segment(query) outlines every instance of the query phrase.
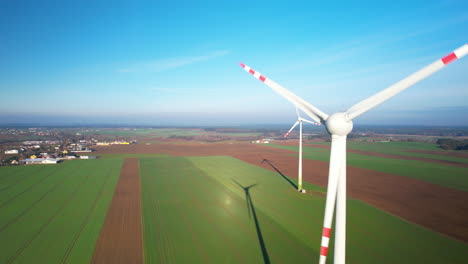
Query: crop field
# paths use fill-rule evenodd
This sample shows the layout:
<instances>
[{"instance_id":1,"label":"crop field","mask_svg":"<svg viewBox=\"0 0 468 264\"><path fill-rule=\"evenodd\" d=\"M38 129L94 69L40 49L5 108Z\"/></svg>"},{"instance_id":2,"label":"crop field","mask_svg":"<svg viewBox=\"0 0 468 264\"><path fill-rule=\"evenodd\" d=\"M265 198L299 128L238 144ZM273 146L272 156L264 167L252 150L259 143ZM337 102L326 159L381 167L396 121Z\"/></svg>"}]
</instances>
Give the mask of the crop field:
<instances>
[{"instance_id":1,"label":"crop field","mask_svg":"<svg viewBox=\"0 0 468 264\"><path fill-rule=\"evenodd\" d=\"M468 168L464 167L457 167L453 166L421 161L401 159L394 159L353 153L347 152L347 165L354 167L363 168L414 178L452 188L468 191ZM330 153L329 149L319 148L312 145L307 145L303 147L303 157L307 159L324 161L328 162ZM273 147L294 151L298 151L298 146L270 145ZM373 147L371 151L378 152L384 148ZM451 157L446 158L463 159L466 163L467 159Z\"/></svg>"},{"instance_id":2,"label":"crop field","mask_svg":"<svg viewBox=\"0 0 468 264\"><path fill-rule=\"evenodd\" d=\"M240 161L230 157L216 156L218 157L175 157L141 158L141 169L145 257L146 263L273 263L314 262L319 259L318 251L320 242L325 196L323 189L308 184L304 185L309 191L308 195L303 195L294 190L294 180L287 180L278 174ZM466 244L414 225L355 200L348 200L348 228L347 257L348 263L463 263L468 248Z\"/></svg>"},{"instance_id":3,"label":"crop field","mask_svg":"<svg viewBox=\"0 0 468 264\"><path fill-rule=\"evenodd\" d=\"M435 143L415 142L373 142L351 141L347 142L347 148L351 149L376 152L380 153L398 155L412 157L428 158L452 161L464 163L468 163L468 158L464 158L445 155L445 154L456 153L468 153L467 151L449 151L439 148ZM331 144L326 142L320 143L314 142L313 145L325 145L329 146ZM436 154L422 153L426 151L433 153L440 153Z\"/></svg>"},{"instance_id":4,"label":"crop field","mask_svg":"<svg viewBox=\"0 0 468 264\"><path fill-rule=\"evenodd\" d=\"M133 129L92 129L84 131L80 131L81 134L99 134L103 135L124 136L147 137L159 137L182 136L188 136L211 135L237 136L241 137L244 136L260 135L263 133L219 133L212 131L207 131L200 129L188 129L172 128L168 128L140 129L137 128Z\"/></svg>"},{"instance_id":5,"label":"crop field","mask_svg":"<svg viewBox=\"0 0 468 264\"><path fill-rule=\"evenodd\" d=\"M78 160L57 165L40 165L0 168L0 263L88 263L91 259L100 230L119 175L122 159L108 159L106 160L90 160L82 161Z\"/></svg>"},{"instance_id":6,"label":"crop field","mask_svg":"<svg viewBox=\"0 0 468 264\"><path fill-rule=\"evenodd\" d=\"M93 257L115 191L124 159L137 159L141 184L142 253L145 263L285 263L318 261L325 200L325 189L305 182L306 194L300 194L295 190L296 180L280 173L247 163L248 155L261 156L268 152L278 151L296 161L292 154L276 148L297 150L297 146L278 146L268 147L251 144L152 145L144 145L134 149L145 153L112 152L112 148L101 148L108 151L96 160L75 160L56 165L41 165L0 168L0 263L89 263ZM412 223L357 200L348 199L347 226L347 263L463 263L467 256L468 244ZM449 184L454 184L467 168L456 167L411 160L395 160L349 153L349 166L366 166L374 170L402 168L409 171L408 177L426 179L428 172L423 168L440 169L448 176L442 181L440 175L435 179ZM307 158L328 160L328 149L308 146L303 150ZM243 159L213 153L225 151ZM329 251L329 263L333 262L333 243ZM199 157L190 157L190 153L206 153ZM409 162L399 164L390 162ZM388 164L381 160L390 160ZM114 148L120 150L122 145Z\"/></svg>"}]
</instances>

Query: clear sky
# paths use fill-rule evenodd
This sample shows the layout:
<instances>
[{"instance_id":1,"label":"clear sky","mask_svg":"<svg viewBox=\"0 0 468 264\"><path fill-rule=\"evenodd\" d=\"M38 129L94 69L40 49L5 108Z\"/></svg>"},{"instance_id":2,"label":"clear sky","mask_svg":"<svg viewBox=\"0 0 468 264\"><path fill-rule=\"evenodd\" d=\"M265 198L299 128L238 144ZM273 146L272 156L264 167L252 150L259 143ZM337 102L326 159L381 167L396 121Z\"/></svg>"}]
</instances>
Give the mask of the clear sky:
<instances>
[{"instance_id":1,"label":"clear sky","mask_svg":"<svg viewBox=\"0 0 468 264\"><path fill-rule=\"evenodd\" d=\"M0 124L28 122L57 123L121 123L155 125L233 125L242 124L289 123L296 117L293 106L240 68L238 63L242 61L328 113L344 110L361 100L392 84L468 42L468 1L459 0L417 1L202 1L98 1L0 0ZM358 124L442 125L468 125L468 58L463 58L355 120Z\"/></svg>"}]
</instances>

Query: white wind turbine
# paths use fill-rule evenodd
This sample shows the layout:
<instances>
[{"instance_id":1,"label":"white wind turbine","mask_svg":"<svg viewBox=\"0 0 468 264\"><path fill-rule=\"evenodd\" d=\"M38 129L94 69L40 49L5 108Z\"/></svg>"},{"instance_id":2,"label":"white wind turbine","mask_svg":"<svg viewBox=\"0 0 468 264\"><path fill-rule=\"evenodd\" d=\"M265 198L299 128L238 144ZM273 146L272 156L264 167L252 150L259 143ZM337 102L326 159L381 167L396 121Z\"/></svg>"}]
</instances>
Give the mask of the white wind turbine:
<instances>
[{"instance_id":1,"label":"white wind turbine","mask_svg":"<svg viewBox=\"0 0 468 264\"><path fill-rule=\"evenodd\" d=\"M303 142L302 123L305 122L316 125L322 125L319 123L315 122L302 118L299 113L298 107L296 106L297 121L294 124L291 128L284 136L285 139L298 124L299 124L299 155L298 176L298 191L302 193L305 193L305 191L302 187L302 144Z\"/></svg>"},{"instance_id":2,"label":"white wind turbine","mask_svg":"<svg viewBox=\"0 0 468 264\"><path fill-rule=\"evenodd\" d=\"M468 43L453 52L418 71L376 94L354 105L345 112L340 112L328 115L268 78L244 64L240 63L243 68L289 101L297 106L311 118L316 121L324 125L331 136L331 147L329 171L325 211L323 229L319 263L325 264L327 254L335 205L336 200L336 221L334 262L340 264L345 263L346 227L346 144L347 136L351 131L353 127L353 119L389 99L407 88L424 79L442 68L451 62L468 54Z\"/></svg>"}]
</instances>

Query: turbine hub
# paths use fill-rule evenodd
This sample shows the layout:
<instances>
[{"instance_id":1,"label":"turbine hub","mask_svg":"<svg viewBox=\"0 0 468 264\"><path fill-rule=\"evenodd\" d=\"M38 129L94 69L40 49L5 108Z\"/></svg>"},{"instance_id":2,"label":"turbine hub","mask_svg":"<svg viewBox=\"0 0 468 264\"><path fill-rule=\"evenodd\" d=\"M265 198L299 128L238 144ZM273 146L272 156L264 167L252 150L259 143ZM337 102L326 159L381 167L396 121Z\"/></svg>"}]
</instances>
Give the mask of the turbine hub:
<instances>
[{"instance_id":1,"label":"turbine hub","mask_svg":"<svg viewBox=\"0 0 468 264\"><path fill-rule=\"evenodd\" d=\"M348 117L346 113L339 112L341 113L335 113L330 116L329 117L326 121L326 127L328 132L333 135L345 136L351 132L353 127L353 123Z\"/></svg>"}]
</instances>

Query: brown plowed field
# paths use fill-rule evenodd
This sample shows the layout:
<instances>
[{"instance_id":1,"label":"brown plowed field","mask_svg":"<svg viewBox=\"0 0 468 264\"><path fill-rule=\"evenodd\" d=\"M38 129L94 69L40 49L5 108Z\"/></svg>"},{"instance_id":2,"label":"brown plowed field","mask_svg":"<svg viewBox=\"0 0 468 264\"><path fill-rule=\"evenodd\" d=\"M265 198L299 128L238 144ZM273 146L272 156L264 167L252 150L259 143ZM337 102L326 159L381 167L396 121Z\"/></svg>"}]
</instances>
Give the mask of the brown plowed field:
<instances>
[{"instance_id":1,"label":"brown plowed field","mask_svg":"<svg viewBox=\"0 0 468 264\"><path fill-rule=\"evenodd\" d=\"M468 242L468 192L462 191L441 186L406 177L359 168L348 167L348 176L347 187L349 196L391 213L404 219L466 242ZM231 156L249 163L295 178L297 174L297 157L291 156L294 152L261 145L240 143L236 144L199 144L162 144L142 145L138 144L123 146L97 147L97 154L102 153L164 153L174 156L209 156L224 155ZM327 186L328 170L328 163L319 161L304 160L303 164L304 172L304 180L323 187Z\"/></svg>"},{"instance_id":2,"label":"brown plowed field","mask_svg":"<svg viewBox=\"0 0 468 264\"><path fill-rule=\"evenodd\" d=\"M143 250L141 216L141 206L139 164L138 159L128 158L124 162L112 201L107 213L105 221L95 248L94 254L91 263L110 263L114 264L125 263L143 263Z\"/></svg>"}]
</instances>

